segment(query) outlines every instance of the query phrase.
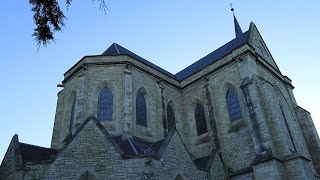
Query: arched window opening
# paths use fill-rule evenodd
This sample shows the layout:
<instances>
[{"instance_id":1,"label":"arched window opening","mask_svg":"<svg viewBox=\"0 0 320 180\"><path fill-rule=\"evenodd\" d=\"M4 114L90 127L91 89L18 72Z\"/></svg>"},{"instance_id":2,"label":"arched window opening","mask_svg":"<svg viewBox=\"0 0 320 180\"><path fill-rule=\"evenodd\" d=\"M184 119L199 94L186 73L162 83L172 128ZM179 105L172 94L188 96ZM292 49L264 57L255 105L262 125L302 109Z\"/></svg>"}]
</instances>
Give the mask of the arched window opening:
<instances>
[{"instance_id":1,"label":"arched window opening","mask_svg":"<svg viewBox=\"0 0 320 180\"><path fill-rule=\"evenodd\" d=\"M72 132L74 130L75 126L75 110L76 98L74 98L72 105L70 119L69 132Z\"/></svg>"},{"instance_id":2,"label":"arched window opening","mask_svg":"<svg viewBox=\"0 0 320 180\"><path fill-rule=\"evenodd\" d=\"M98 120L103 121L112 121L113 107L113 96L111 91L109 88L105 88L100 92L98 102Z\"/></svg>"},{"instance_id":3,"label":"arched window opening","mask_svg":"<svg viewBox=\"0 0 320 180\"><path fill-rule=\"evenodd\" d=\"M96 180L97 179L91 172L87 171L85 172L78 177L77 180Z\"/></svg>"},{"instance_id":4,"label":"arched window opening","mask_svg":"<svg viewBox=\"0 0 320 180\"><path fill-rule=\"evenodd\" d=\"M168 129L169 130L173 127L175 126L175 115L173 110L170 104L169 106L168 104L167 109L167 115Z\"/></svg>"},{"instance_id":5,"label":"arched window opening","mask_svg":"<svg viewBox=\"0 0 320 180\"><path fill-rule=\"evenodd\" d=\"M136 101L136 122L137 124L142 126L147 127L147 118L146 103L144 95L140 92L137 94Z\"/></svg>"},{"instance_id":6,"label":"arched window opening","mask_svg":"<svg viewBox=\"0 0 320 180\"><path fill-rule=\"evenodd\" d=\"M227 105L230 121L233 122L242 118L242 114L241 109L238 98L236 91L232 88L229 88L227 92L226 101L227 101Z\"/></svg>"},{"instance_id":7,"label":"arched window opening","mask_svg":"<svg viewBox=\"0 0 320 180\"><path fill-rule=\"evenodd\" d=\"M183 176L179 173L175 178L175 180L184 180Z\"/></svg>"},{"instance_id":8,"label":"arched window opening","mask_svg":"<svg viewBox=\"0 0 320 180\"><path fill-rule=\"evenodd\" d=\"M196 122L197 134L198 136L204 134L208 132L207 127L205 115L205 111L203 106L202 105L198 103L196 106L195 111L195 118Z\"/></svg>"}]
</instances>

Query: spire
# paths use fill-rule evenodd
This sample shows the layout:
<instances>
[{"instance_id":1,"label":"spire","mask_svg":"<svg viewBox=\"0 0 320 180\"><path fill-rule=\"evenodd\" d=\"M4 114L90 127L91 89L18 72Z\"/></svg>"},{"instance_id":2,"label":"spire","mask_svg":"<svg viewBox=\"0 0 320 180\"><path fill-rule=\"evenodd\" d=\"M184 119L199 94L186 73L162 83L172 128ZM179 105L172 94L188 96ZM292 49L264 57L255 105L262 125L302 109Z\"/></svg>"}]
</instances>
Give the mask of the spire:
<instances>
[{"instance_id":1,"label":"spire","mask_svg":"<svg viewBox=\"0 0 320 180\"><path fill-rule=\"evenodd\" d=\"M235 32L236 37L237 37L242 34L243 34L243 32L235 16L234 12L234 8L231 8L231 10L233 13L234 20Z\"/></svg>"}]
</instances>

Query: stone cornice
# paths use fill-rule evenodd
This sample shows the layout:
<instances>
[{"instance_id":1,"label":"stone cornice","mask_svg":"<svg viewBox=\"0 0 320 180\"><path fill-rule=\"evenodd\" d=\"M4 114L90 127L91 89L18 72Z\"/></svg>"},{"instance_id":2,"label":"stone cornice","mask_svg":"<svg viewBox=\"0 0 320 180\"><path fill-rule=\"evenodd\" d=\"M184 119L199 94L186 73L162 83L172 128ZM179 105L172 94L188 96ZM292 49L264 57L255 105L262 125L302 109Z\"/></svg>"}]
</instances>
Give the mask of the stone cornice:
<instances>
[{"instance_id":1,"label":"stone cornice","mask_svg":"<svg viewBox=\"0 0 320 180\"><path fill-rule=\"evenodd\" d=\"M123 55L105 56L101 55L93 56L85 56L73 66L64 74L65 78L62 82L64 84L70 80L75 75L82 70L86 70L87 67L98 66L119 65L130 66L141 71L158 80L160 80L164 83L173 87L179 90L182 90L187 87L199 81L203 80L203 78L208 76L234 63L238 59L246 55L249 55L253 57L257 63L259 65L265 69L284 84L290 86L293 90L293 87L289 78L283 75L275 68L266 61L258 54L253 49L250 44L246 44L236 49L231 53L223 57L219 60L213 63L201 70L183 80L179 81L173 77L169 76L169 75L159 71L148 65L136 60L132 57L128 55ZM225 57L232 55L231 59L221 62ZM198 74L203 71L207 71L202 74ZM119 57L123 57L120 61ZM240 52L235 52L239 49ZM97 61L96 58L100 58Z\"/></svg>"}]
</instances>

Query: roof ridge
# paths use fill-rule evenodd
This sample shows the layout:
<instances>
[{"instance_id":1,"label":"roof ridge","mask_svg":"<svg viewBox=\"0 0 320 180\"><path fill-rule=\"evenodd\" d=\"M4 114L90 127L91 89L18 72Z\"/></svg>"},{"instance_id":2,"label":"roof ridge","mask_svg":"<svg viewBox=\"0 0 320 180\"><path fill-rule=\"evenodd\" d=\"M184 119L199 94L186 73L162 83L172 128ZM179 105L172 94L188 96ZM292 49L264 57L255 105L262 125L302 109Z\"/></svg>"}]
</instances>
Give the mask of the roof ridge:
<instances>
[{"instance_id":1,"label":"roof ridge","mask_svg":"<svg viewBox=\"0 0 320 180\"><path fill-rule=\"evenodd\" d=\"M117 43L113 43L115 47L118 54L121 54L117 46L118 44Z\"/></svg>"},{"instance_id":2,"label":"roof ridge","mask_svg":"<svg viewBox=\"0 0 320 180\"><path fill-rule=\"evenodd\" d=\"M182 70L175 74L175 78L179 81L181 81L196 73L211 64L222 58L234 50L248 41L249 31L248 29L247 31L233 39L213 51L202 58L198 60Z\"/></svg>"},{"instance_id":3,"label":"roof ridge","mask_svg":"<svg viewBox=\"0 0 320 180\"><path fill-rule=\"evenodd\" d=\"M58 151L51 159L52 160L56 159L61 153L63 151L71 144L73 140L83 129L89 122L89 121L93 121L98 127L101 130L102 134L106 136L106 137L114 147L117 152L122 156L124 156L124 152L123 151L108 132L104 127L96 118L92 113L77 129L71 136L70 138Z\"/></svg>"},{"instance_id":4,"label":"roof ridge","mask_svg":"<svg viewBox=\"0 0 320 180\"><path fill-rule=\"evenodd\" d=\"M52 148L39 146L37 145L30 144L22 142L18 142L20 143L21 146L21 144L35 147L45 149L53 150L57 151L57 150Z\"/></svg>"}]
</instances>

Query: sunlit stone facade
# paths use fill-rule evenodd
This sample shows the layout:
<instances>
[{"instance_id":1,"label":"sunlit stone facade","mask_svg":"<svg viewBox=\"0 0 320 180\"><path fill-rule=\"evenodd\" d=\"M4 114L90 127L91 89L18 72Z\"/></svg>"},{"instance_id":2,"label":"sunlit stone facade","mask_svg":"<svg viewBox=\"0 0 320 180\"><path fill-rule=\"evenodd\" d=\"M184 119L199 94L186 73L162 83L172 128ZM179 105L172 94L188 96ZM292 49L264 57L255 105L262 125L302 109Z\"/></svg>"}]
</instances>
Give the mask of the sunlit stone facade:
<instances>
[{"instance_id":1,"label":"sunlit stone facade","mask_svg":"<svg viewBox=\"0 0 320 180\"><path fill-rule=\"evenodd\" d=\"M19 142L18 136L14 135L0 168L0 179L260 179L320 179L320 142L310 114L297 104L292 91L293 87L290 79L281 73L255 25L251 22L249 30L243 33L238 31L236 38L180 72L174 75L147 61L117 44L113 44L101 55L84 57L64 74L63 89L59 92L52 138L51 148L44 148Z\"/></svg>"}]
</instances>

